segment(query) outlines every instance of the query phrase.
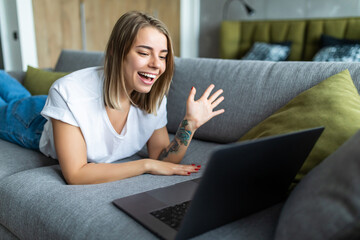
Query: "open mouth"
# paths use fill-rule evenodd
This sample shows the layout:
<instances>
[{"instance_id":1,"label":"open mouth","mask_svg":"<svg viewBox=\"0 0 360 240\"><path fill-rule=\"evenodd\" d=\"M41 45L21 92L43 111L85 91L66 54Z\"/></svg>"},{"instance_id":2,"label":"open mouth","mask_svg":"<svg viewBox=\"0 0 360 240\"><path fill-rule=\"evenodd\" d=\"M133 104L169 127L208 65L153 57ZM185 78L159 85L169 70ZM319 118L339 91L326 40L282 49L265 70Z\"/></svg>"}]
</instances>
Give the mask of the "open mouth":
<instances>
[{"instance_id":1,"label":"open mouth","mask_svg":"<svg viewBox=\"0 0 360 240\"><path fill-rule=\"evenodd\" d=\"M156 75L155 74L151 74L142 72L138 72L138 76L139 75L141 80L146 84L149 85L153 84L154 80L156 77Z\"/></svg>"}]
</instances>

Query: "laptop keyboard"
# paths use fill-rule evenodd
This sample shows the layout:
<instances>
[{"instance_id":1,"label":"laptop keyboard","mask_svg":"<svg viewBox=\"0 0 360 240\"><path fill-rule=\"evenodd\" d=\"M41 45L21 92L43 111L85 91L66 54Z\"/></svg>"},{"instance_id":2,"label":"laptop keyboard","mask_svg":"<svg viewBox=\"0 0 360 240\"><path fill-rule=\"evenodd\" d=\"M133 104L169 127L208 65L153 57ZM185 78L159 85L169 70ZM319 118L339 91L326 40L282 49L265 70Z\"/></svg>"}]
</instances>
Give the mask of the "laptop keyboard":
<instances>
[{"instance_id":1,"label":"laptop keyboard","mask_svg":"<svg viewBox=\"0 0 360 240\"><path fill-rule=\"evenodd\" d=\"M161 221L168 225L176 230L179 230L180 224L186 212L191 201L187 201L176 205L171 206L158 210L151 212L150 214L157 218Z\"/></svg>"}]
</instances>

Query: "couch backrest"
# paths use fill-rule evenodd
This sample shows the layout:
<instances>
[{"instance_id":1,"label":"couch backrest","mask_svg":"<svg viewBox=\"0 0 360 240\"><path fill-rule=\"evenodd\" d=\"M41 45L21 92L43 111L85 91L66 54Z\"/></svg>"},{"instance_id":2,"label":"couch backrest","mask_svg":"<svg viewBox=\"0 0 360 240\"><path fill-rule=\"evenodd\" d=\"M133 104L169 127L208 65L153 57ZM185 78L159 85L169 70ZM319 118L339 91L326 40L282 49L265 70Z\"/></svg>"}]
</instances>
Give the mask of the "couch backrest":
<instances>
[{"instance_id":1,"label":"couch backrest","mask_svg":"<svg viewBox=\"0 0 360 240\"><path fill-rule=\"evenodd\" d=\"M195 132L195 138L223 143L236 141L254 126L266 118L301 92L315 85L325 79L345 69L349 69L356 87L360 90L360 63L289 62L248 61L199 58L195 59L175 58L175 71L168 97L167 109L168 113L168 129L170 133L175 133L186 112L186 100L193 85L197 90L196 99L198 99L210 84L214 83L216 89L223 88L225 100L218 108L225 108L225 113L211 120ZM64 50L61 54L55 69L59 71L72 71L87 67L102 65L103 57L103 52L91 52Z\"/></svg>"},{"instance_id":2,"label":"couch backrest","mask_svg":"<svg viewBox=\"0 0 360 240\"><path fill-rule=\"evenodd\" d=\"M250 49L254 42L283 42L292 41L291 52L289 58L290 61L311 60L320 48L320 38L322 34L329 35L338 38L356 39L360 40L360 17L350 17L348 18L318 19L292 20L243 21L224 21L221 23L220 38L220 54L221 58L230 59L240 59Z\"/></svg>"},{"instance_id":3,"label":"couch backrest","mask_svg":"<svg viewBox=\"0 0 360 240\"><path fill-rule=\"evenodd\" d=\"M103 65L104 56L103 52L90 51L70 50L62 50L58 60L55 67L54 71L59 72L71 72L77 70L79 70L84 68Z\"/></svg>"},{"instance_id":4,"label":"couch backrest","mask_svg":"<svg viewBox=\"0 0 360 240\"><path fill-rule=\"evenodd\" d=\"M195 133L195 138L224 143L236 141L253 127L276 111L300 93L333 75L348 68L358 90L360 90L360 63L301 62L277 62L210 59L187 59L175 58L175 72L168 97L168 131L174 134L185 114L187 97L193 85L197 90L196 99L200 97L209 84L214 83L216 89L223 88L225 100L218 108L225 108L225 113L210 120Z\"/></svg>"}]
</instances>

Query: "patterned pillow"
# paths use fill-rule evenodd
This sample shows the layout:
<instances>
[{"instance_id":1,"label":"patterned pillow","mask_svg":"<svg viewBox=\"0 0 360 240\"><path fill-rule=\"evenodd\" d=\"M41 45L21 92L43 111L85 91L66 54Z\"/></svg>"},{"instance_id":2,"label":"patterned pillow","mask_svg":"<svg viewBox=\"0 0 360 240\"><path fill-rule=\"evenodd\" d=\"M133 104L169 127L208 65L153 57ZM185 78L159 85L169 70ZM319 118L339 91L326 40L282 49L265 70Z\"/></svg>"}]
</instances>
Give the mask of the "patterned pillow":
<instances>
[{"instance_id":1,"label":"patterned pillow","mask_svg":"<svg viewBox=\"0 0 360 240\"><path fill-rule=\"evenodd\" d=\"M290 53L290 44L272 43L255 42L249 51L242 59L243 60L258 60L277 61L285 61L288 57Z\"/></svg>"},{"instance_id":2,"label":"patterned pillow","mask_svg":"<svg viewBox=\"0 0 360 240\"><path fill-rule=\"evenodd\" d=\"M322 34L320 40L321 44L321 48L330 46L339 45L359 44L360 44L360 40L356 40L343 38L339 38L333 37L329 35Z\"/></svg>"},{"instance_id":3,"label":"patterned pillow","mask_svg":"<svg viewBox=\"0 0 360 240\"><path fill-rule=\"evenodd\" d=\"M321 48L316 54L313 59L313 61L334 62L360 62L360 44L353 44L349 45L337 45L325 47Z\"/></svg>"}]
</instances>

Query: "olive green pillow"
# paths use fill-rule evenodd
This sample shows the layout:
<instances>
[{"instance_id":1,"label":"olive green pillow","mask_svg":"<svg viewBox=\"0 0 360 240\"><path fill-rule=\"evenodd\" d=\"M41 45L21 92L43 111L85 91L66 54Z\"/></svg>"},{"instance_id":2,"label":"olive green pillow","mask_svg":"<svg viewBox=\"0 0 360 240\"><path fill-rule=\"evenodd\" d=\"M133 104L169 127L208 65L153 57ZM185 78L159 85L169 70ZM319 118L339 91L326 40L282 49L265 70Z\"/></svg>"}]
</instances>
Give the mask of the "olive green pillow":
<instances>
[{"instance_id":1,"label":"olive green pillow","mask_svg":"<svg viewBox=\"0 0 360 240\"><path fill-rule=\"evenodd\" d=\"M325 129L294 180L298 181L312 169L333 152L360 129L360 97L350 75L349 70L345 70L332 76L313 87L301 93L272 115L253 128L247 133L241 137L240 141L258 138L273 135L281 134L298 130L320 126L324 126Z\"/></svg>"},{"instance_id":2,"label":"olive green pillow","mask_svg":"<svg viewBox=\"0 0 360 240\"><path fill-rule=\"evenodd\" d=\"M68 74L69 73L59 72L52 72L43 70L29 66L28 66L24 81L24 85L27 90L33 95L47 95L50 88L53 83L58 79Z\"/></svg>"}]
</instances>

